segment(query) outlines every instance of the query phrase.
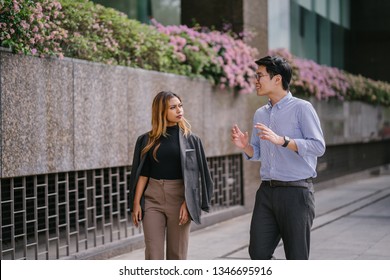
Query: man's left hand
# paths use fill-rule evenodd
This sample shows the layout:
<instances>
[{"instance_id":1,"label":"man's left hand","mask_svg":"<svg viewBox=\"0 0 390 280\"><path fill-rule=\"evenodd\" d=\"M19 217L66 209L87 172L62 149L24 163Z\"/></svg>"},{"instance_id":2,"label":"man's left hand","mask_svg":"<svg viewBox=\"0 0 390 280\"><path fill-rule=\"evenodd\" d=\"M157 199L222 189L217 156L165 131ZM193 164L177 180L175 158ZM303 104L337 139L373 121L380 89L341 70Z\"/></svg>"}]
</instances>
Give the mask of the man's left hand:
<instances>
[{"instance_id":1,"label":"man's left hand","mask_svg":"<svg viewBox=\"0 0 390 280\"><path fill-rule=\"evenodd\" d=\"M269 128L265 125L261 123L256 123L255 128L258 129L259 132L256 134L263 140L267 140L271 142L276 145L282 145L284 144L284 140L282 136L280 136L275 133Z\"/></svg>"}]
</instances>

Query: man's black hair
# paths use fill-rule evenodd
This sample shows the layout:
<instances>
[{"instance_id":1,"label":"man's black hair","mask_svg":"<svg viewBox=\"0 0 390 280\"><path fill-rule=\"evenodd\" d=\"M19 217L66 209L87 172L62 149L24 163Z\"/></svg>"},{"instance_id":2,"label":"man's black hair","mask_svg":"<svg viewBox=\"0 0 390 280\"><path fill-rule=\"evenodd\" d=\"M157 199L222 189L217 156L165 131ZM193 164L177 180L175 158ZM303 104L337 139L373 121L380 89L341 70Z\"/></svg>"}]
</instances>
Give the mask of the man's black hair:
<instances>
[{"instance_id":1,"label":"man's black hair","mask_svg":"<svg viewBox=\"0 0 390 280\"><path fill-rule=\"evenodd\" d=\"M288 90L292 75L292 71L290 66L286 59L282 57L278 56L266 56L254 62L259 66L265 66L266 68L267 73L269 74L271 79L276 75L281 75L282 79L282 86L284 90Z\"/></svg>"}]
</instances>

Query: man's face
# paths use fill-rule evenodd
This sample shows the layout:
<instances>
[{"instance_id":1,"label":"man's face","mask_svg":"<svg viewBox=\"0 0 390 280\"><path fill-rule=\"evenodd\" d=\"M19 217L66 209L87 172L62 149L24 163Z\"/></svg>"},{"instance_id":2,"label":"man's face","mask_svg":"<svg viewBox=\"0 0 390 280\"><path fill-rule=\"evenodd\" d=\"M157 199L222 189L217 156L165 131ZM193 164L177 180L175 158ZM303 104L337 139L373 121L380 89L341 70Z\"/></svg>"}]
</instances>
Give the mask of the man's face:
<instances>
[{"instance_id":1,"label":"man's face","mask_svg":"<svg viewBox=\"0 0 390 280\"><path fill-rule=\"evenodd\" d=\"M267 95L272 91L273 87L274 86L271 78L267 71L265 66L259 66L257 70L256 71L256 87L257 95L259 96L263 96Z\"/></svg>"}]
</instances>

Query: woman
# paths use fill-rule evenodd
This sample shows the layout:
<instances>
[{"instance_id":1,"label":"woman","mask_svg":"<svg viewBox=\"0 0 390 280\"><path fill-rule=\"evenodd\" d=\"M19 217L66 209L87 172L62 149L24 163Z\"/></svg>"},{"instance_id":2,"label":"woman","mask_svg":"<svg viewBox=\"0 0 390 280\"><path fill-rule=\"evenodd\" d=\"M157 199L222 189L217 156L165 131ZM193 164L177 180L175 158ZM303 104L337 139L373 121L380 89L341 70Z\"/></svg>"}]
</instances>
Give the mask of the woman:
<instances>
[{"instance_id":1,"label":"woman","mask_svg":"<svg viewBox=\"0 0 390 280\"><path fill-rule=\"evenodd\" d=\"M143 220L143 225L145 244L145 259L164 259L164 244L166 240L166 259L183 260L187 258L187 253L191 219L199 225L201 209L208 212L213 189L213 185L202 144L200 139L191 132L189 124L183 116L183 105L179 96L171 92L161 91L155 97L152 104L152 130L138 137L135 148L130 183L130 208L132 212L133 223L138 227L140 221Z\"/></svg>"}]
</instances>

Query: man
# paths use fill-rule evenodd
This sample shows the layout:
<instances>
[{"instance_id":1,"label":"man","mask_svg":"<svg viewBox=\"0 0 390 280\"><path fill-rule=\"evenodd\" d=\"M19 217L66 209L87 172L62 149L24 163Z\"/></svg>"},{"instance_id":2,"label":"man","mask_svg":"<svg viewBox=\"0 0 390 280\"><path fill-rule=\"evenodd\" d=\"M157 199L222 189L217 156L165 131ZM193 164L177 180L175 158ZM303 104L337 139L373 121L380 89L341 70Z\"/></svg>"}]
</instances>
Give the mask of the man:
<instances>
[{"instance_id":1,"label":"man","mask_svg":"<svg viewBox=\"0 0 390 280\"><path fill-rule=\"evenodd\" d=\"M272 259L276 247L282 238L286 259L308 259L310 247L310 232L315 213L312 178L316 177L316 170L317 158L325 153L325 144L318 116L313 107L309 102L292 96L288 89L292 74L291 68L286 60L277 56L267 56L256 61L258 68L256 72L256 90L258 96L267 96L269 100L268 104L264 105L255 112L253 121L254 127L250 140L247 132L243 133L236 124L232 129L232 140L235 145L243 150L245 157L250 160L261 160L260 176L262 181L256 195L256 199L251 222L249 252L251 259Z\"/></svg>"}]
</instances>

